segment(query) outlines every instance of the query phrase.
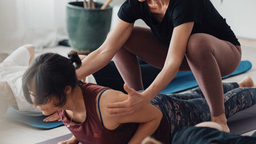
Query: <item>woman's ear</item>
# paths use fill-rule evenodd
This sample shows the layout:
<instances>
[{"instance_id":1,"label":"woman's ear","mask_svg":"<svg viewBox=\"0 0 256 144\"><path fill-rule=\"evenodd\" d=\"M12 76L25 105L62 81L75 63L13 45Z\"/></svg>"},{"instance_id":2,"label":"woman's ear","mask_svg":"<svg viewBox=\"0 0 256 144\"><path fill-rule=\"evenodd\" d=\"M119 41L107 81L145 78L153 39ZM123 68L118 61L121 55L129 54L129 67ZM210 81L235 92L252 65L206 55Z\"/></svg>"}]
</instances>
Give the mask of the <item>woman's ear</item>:
<instances>
[{"instance_id":1,"label":"woman's ear","mask_svg":"<svg viewBox=\"0 0 256 144\"><path fill-rule=\"evenodd\" d=\"M70 86L66 86L64 91L66 95L69 95L72 91L72 87Z\"/></svg>"}]
</instances>

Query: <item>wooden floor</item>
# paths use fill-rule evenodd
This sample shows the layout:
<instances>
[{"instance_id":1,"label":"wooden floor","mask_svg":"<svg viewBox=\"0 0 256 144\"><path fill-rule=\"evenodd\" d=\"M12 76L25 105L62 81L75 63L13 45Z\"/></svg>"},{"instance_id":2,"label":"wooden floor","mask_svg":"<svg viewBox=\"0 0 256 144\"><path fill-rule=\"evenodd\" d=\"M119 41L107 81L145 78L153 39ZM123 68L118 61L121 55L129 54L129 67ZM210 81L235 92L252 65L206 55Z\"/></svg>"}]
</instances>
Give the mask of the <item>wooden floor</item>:
<instances>
[{"instance_id":1,"label":"wooden floor","mask_svg":"<svg viewBox=\"0 0 256 144\"><path fill-rule=\"evenodd\" d=\"M69 133L68 129L67 128L63 126L53 129L49 130L45 130L37 129L31 127L24 124L19 123L2 118L1 120L0 118L0 144L32 144L44 141L53 138L64 135ZM256 82L256 57L255 59L256 53L256 42L255 40L251 40L239 38L240 41L242 45L242 59L244 60L248 60L253 64L252 69L247 72L243 74L226 79L224 81L232 82L233 81L240 81L243 77L247 76L251 76ZM56 48L47 48L42 51L44 52L48 51L52 52L56 52L64 55L72 49L70 48L62 47L58 47ZM252 132L247 133L244 135L251 135Z\"/></svg>"}]
</instances>

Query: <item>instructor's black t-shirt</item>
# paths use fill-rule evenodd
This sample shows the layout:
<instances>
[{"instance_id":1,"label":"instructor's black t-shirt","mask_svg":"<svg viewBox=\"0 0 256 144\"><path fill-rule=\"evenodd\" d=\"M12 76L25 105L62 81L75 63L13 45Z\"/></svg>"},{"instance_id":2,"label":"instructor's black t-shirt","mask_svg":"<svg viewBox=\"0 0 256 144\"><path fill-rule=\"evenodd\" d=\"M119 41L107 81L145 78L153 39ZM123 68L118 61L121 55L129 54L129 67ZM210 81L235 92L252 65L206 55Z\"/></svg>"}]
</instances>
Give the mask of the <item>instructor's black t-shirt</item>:
<instances>
[{"instance_id":1,"label":"instructor's black t-shirt","mask_svg":"<svg viewBox=\"0 0 256 144\"><path fill-rule=\"evenodd\" d=\"M156 38L163 44L168 47L171 39L173 30L175 27L187 22L194 22L194 26L191 34L198 33L206 33L216 37L220 39L228 41L235 45L240 45L236 37L230 27L226 22L226 21L217 11L209 0L170 0L170 2L164 17L160 23L150 13L148 5L146 1L140 2L137 0L126 0L120 8L118 13L118 17L124 21L130 23L134 23L138 19L142 19L151 29Z\"/></svg>"}]
</instances>

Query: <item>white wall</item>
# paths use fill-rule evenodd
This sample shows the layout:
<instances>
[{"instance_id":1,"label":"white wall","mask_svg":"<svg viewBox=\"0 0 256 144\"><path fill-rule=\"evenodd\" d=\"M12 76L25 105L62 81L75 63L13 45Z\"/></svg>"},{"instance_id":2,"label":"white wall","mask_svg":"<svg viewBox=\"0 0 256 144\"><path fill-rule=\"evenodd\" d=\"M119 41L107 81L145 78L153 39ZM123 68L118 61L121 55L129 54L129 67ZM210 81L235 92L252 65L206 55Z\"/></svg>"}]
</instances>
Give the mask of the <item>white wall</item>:
<instances>
[{"instance_id":1,"label":"white wall","mask_svg":"<svg viewBox=\"0 0 256 144\"><path fill-rule=\"evenodd\" d=\"M223 17L225 17L228 23L237 36L240 37L252 39L256 39L256 0L223 0L222 4L221 1L222 0L211 0L215 7Z\"/></svg>"},{"instance_id":2,"label":"white wall","mask_svg":"<svg viewBox=\"0 0 256 144\"><path fill-rule=\"evenodd\" d=\"M65 9L66 3L70 0L0 0L0 53L6 52L9 53L16 49L19 46L29 43L36 45L36 50L40 50L44 47L56 46L59 40L64 39L62 38L67 38L66 30L65 17Z\"/></svg>"},{"instance_id":3,"label":"white wall","mask_svg":"<svg viewBox=\"0 0 256 144\"><path fill-rule=\"evenodd\" d=\"M73 0L5 0L0 0L0 53L5 52L9 53L16 49L18 45L19 46L23 44L30 43L35 44L39 50L43 47L47 47L57 45L58 40L68 37L66 36L65 13L66 3ZM228 23L238 37L248 38L256 40L256 0L224 0L221 4L221 0L211 0L215 7L220 12L222 16L226 18ZM114 5L113 14L112 27L114 26L117 18L116 14L119 7L125 0L113 0L112 5ZM142 26L145 25L144 22L139 21L134 24ZM104 2L108 0L95 0L98 1Z\"/></svg>"}]
</instances>

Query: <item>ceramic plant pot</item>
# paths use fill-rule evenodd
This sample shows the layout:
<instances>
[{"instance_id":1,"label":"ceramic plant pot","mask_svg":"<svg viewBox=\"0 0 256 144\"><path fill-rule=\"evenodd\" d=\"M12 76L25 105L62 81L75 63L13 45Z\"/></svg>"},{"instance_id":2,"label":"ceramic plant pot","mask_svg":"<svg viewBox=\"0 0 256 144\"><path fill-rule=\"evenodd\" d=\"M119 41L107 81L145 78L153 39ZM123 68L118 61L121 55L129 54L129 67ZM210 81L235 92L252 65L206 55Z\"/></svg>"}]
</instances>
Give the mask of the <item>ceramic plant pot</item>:
<instances>
[{"instance_id":1,"label":"ceramic plant pot","mask_svg":"<svg viewBox=\"0 0 256 144\"><path fill-rule=\"evenodd\" d=\"M112 17L112 13L113 7L109 5L106 9L100 9L100 7L104 4L99 2L95 2L95 9L85 9L83 6L83 2L69 2L66 7L66 14L67 30L69 38L69 42L72 47L77 50L83 52L88 53L95 50L96 49L103 43L110 29Z\"/></svg>"}]
</instances>

